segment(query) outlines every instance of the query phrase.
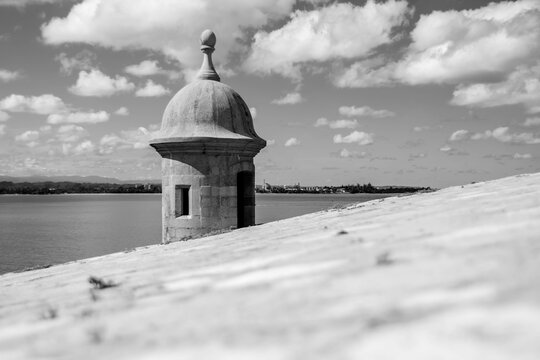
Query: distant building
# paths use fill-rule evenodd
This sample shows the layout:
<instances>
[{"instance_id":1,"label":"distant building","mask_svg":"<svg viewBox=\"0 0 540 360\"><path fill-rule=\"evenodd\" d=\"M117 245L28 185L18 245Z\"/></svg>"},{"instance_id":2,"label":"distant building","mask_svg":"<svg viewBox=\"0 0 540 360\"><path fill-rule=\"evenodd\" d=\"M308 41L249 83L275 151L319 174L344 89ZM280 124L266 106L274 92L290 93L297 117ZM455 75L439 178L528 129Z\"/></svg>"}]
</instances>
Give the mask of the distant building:
<instances>
[{"instance_id":1,"label":"distant building","mask_svg":"<svg viewBox=\"0 0 540 360\"><path fill-rule=\"evenodd\" d=\"M203 54L203 63L196 80L183 88L171 99L164 112L159 136L151 141L150 145L156 149L162 157L162 218L163 226L162 241L167 242L180 240L219 229L255 225L255 170L252 158L266 145L266 141L259 137L254 129L252 117L248 107L242 98L230 87L220 82L220 78L214 69L211 56L217 39L212 31L205 30L201 36L201 50Z\"/></svg>"}]
</instances>

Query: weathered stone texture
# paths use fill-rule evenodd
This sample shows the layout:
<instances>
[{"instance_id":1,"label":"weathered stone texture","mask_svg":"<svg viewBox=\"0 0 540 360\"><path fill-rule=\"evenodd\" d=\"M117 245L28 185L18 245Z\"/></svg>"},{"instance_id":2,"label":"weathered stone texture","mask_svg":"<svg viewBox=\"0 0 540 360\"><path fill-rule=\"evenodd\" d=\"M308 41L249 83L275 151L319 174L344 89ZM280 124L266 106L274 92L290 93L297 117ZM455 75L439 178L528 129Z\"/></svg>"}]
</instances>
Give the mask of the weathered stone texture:
<instances>
[{"instance_id":1,"label":"weathered stone texture","mask_svg":"<svg viewBox=\"0 0 540 360\"><path fill-rule=\"evenodd\" d=\"M190 241L148 247L26 272L0 276L0 359L285 359L470 360L488 359L533 360L540 358L540 281L540 173L439 190L438 192L388 198L266 224ZM111 288L94 291L88 281L90 275L119 284Z\"/></svg>"},{"instance_id":2,"label":"weathered stone texture","mask_svg":"<svg viewBox=\"0 0 540 360\"><path fill-rule=\"evenodd\" d=\"M158 151L163 158L162 166L163 188L163 223L162 242L178 241L215 230L254 225L255 217L254 199L255 195L253 158L267 143L255 133L252 116L246 103L231 87L222 83L212 64L211 55L214 50L216 38L212 31L206 29L201 36L201 50L204 54L202 67L196 80L182 88L171 100L165 109L159 134L150 144ZM189 197L185 192L189 186ZM185 199L190 199L188 207ZM184 186L184 190L176 188Z\"/></svg>"},{"instance_id":3,"label":"weathered stone texture","mask_svg":"<svg viewBox=\"0 0 540 360\"><path fill-rule=\"evenodd\" d=\"M203 234L211 231L237 227L237 174L243 171L255 172L252 158L235 155L208 155L178 154L162 160L163 190L162 202L163 242L169 242ZM191 215L178 217L175 213L175 188L178 185L190 186Z\"/></svg>"}]
</instances>

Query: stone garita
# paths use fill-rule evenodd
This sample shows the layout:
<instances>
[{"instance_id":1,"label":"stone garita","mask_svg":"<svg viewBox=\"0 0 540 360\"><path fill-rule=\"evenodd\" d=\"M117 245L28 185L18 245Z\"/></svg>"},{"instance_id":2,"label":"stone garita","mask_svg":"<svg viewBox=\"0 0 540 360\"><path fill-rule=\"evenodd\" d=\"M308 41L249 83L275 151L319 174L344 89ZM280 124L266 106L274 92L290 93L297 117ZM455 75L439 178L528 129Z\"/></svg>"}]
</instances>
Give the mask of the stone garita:
<instances>
[{"instance_id":1,"label":"stone garita","mask_svg":"<svg viewBox=\"0 0 540 360\"><path fill-rule=\"evenodd\" d=\"M211 56L216 42L216 36L211 30L205 30L201 36L201 50L203 54L203 62L196 79L184 87L171 99L164 112L160 132L149 144L162 156L162 243L177 241L221 229L254 225L255 219L255 170L253 158L266 145L266 141L257 135L248 106L238 93L226 84L221 83L213 65Z\"/></svg>"}]
</instances>

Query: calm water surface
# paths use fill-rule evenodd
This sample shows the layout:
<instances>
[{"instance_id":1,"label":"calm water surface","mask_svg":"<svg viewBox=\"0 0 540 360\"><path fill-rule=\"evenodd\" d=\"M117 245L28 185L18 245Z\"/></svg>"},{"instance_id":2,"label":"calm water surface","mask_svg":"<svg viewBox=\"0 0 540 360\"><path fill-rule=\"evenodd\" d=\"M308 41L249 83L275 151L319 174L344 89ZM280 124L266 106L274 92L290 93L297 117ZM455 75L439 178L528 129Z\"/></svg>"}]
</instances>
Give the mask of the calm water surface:
<instances>
[{"instance_id":1,"label":"calm water surface","mask_svg":"<svg viewBox=\"0 0 540 360\"><path fill-rule=\"evenodd\" d=\"M0 273L14 271L40 265L53 264L110 253L141 246L159 243L161 238L161 194L144 194L106 195L91 194L87 195L8 195L0 196ZM383 197L385 195L355 194L257 194L256 223L264 223L292 217L350 203L366 201Z\"/></svg>"}]
</instances>

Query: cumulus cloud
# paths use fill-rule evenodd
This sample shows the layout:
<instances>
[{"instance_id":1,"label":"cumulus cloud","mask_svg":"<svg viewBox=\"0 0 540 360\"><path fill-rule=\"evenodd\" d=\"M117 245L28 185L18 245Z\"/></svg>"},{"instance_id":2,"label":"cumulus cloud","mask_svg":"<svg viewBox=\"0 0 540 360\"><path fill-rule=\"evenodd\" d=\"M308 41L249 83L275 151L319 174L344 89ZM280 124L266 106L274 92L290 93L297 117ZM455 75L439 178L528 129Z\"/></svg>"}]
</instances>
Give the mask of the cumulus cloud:
<instances>
[{"instance_id":1,"label":"cumulus cloud","mask_svg":"<svg viewBox=\"0 0 540 360\"><path fill-rule=\"evenodd\" d=\"M351 151L344 148L344 149L341 150L338 155L343 158L364 158L369 154L366 152Z\"/></svg>"},{"instance_id":2,"label":"cumulus cloud","mask_svg":"<svg viewBox=\"0 0 540 360\"><path fill-rule=\"evenodd\" d=\"M478 83L458 86L453 93L453 98L450 102L455 105L486 108L504 105L513 105L520 104L525 106L529 113L534 113L536 108L540 107L540 61L533 67L519 66L515 71L511 73L507 79L501 82L491 83Z\"/></svg>"},{"instance_id":3,"label":"cumulus cloud","mask_svg":"<svg viewBox=\"0 0 540 360\"><path fill-rule=\"evenodd\" d=\"M157 60L145 60L140 63L128 66L124 70L125 72L134 76L140 77L144 77L156 75L163 75L171 77L175 77L176 73L172 71L165 70L159 66Z\"/></svg>"},{"instance_id":4,"label":"cumulus cloud","mask_svg":"<svg viewBox=\"0 0 540 360\"><path fill-rule=\"evenodd\" d=\"M486 82L501 81L519 64L529 64L540 55L540 3L536 0L493 2L479 9L457 11L453 10L432 12L421 16L411 34L411 43L406 50L404 56L396 61L390 61L381 57L357 62L350 67L341 69L334 74L334 85L342 87L362 87L381 86L402 83L413 85L434 83L439 84L445 83L454 84L466 82Z\"/></svg>"},{"instance_id":5,"label":"cumulus cloud","mask_svg":"<svg viewBox=\"0 0 540 360\"><path fill-rule=\"evenodd\" d=\"M368 145L374 143L374 134L363 132L358 131L354 131L348 135L344 136L338 134L333 137L333 143L356 143L359 145Z\"/></svg>"},{"instance_id":6,"label":"cumulus cloud","mask_svg":"<svg viewBox=\"0 0 540 360\"><path fill-rule=\"evenodd\" d=\"M318 118L314 124L315 127L327 126L329 123L328 119L321 117L322 118Z\"/></svg>"},{"instance_id":7,"label":"cumulus cloud","mask_svg":"<svg viewBox=\"0 0 540 360\"><path fill-rule=\"evenodd\" d=\"M88 136L87 130L80 126L72 124L67 125L63 125L59 127L57 131L56 138L62 142L67 143L77 142L83 138Z\"/></svg>"},{"instance_id":8,"label":"cumulus cloud","mask_svg":"<svg viewBox=\"0 0 540 360\"><path fill-rule=\"evenodd\" d=\"M93 70L79 72L78 78L76 84L69 88L69 91L79 96L92 97L106 97L111 96L117 93L128 92L132 91L135 87L134 83L129 82L127 78L117 75L114 79L108 76L97 69L91 69Z\"/></svg>"},{"instance_id":9,"label":"cumulus cloud","mask_svg":"<svg viewBox=\"0 0 540 360\"><path fill-rule=\"evenodd\" d=\"M540 117L535 117L533 118L527 118L524 123L523 125L526 127L540 126ZM1 115L0 117L1 119Z\"/></svg>"},{"instance_id":10,"label":"cumulus cloud","mask_svg":"<svg viewBox=\"0 0 540 360\"><path fill-rule=\"evenodd\" d=\"M357 127L359 122L355 119L340 119L342 120L337 120L329 122L328 126L333 129L340 129L347 128L352 129Z\"/></svg>"},{"instance_id":11,"label":"cumulus cloud","mask_svg":"<svg viewBox=\"0 0 540 360\"><path fill-rule=\"evenodd\" d=\"M448 152L453 150L450 146L446 145L440 148L441 153L442 152Z\"/></svg>"},{"instance_id":12,"label":"cumulus cloud","mask_svg":"<svg viewBox=\"0 0 540 360\"><path fill-rule=\"evenodd\" d=\"M67 110L67 107L61 99L51 94L46 94L38 96L32 96L28 97L21 95L13 94L1 100L0 101L0 110L11 112L23 112L39 114L43 114L43 115L61 112Z\"/></svg>"},{"instance_id":13,"label":"cumulus cloud","mask_svg":"<svg viewBox=\"0 0 540 360\"><path fill-rule=\"evenodd\" d=\"M93 124L105 122L109 120L110 116L107 112L103 111L97 112L77 112L69 113L53 114L49 115L47 119L47 123L52 124L60 124L69 123L73 124L82 123L88 123Z\"/></svg>"},{"instance_id":14,"label":"cumulus cloud","mask_svg":"<svg viewBox=\"0 0 540 360\"><path fill-rule=\"evenodd\" d=\"M74 71L85 70L89 70L93 69L93 63L95 62L96 56L92 51L86 50L81 51L74 56L70 57L65 53L61 53L55 57L55 60L59 62L61 66L61 72L67 75L71 75Z\"/></svg>"},{"instance_id":15,"label":"cumulus cloud","mask_svg":"<svg viewBox=\"0 0 540 360\"><path fill-rule=\"evenodd\" d=\"M301 64L309 62L323 62L335 59L349 59L368 56L378 46L391 43L395 40L394 29L405 23L411 11L408 7L406 1L398 1L392 0L382 3L377 3L372 0L368 0L364 6L357 6L347 3L336 3L310 11L297 10L291 16L289 21L280 28L270 32L259 31L255 34L251 52L243 65L247 71L262 74L276 73L290 78L297 79L301 78Z\"/></svg>"},{"instance_id":16,"label":"cumulus cloud","mask_svg":"<svg viewBox=\"0 0 540 360\"><path fill-rule=\"evenodd\" d=\"M345 88L349 87L352 88L377 87L393 85L396 81L394 77L395 64L382 56L375 56L375 57L358 61L345 68L340 68L332 74L332 82L337 87Z\"/></svg>"},{"instance_id":17,"label":"cumulus cloud","mask_svg":"<svg viewBox=\"0 0 540 360\"><path fill-rule=\"evenodd\" d=\"M15 71L11 71L4 69L0 69L0 81L7 82L14 80L20 77L21 76L19 72Z\"/></svg>"},{"instance_id":18,"label":"cumulus cloud","mask_svg":"<svg viewBox=\"0 0 540 360\"><path fill-rule=\"evenodd\" d=\"M40 135L41 134L37 131L33 130L28 130L14 137L17 142L24 142L28 143L30 142L34 142L39 139Z\"/></svg>"},{"instance_id":19,"label":"cumulus cloud","mask_svg":"<svg viewBox=\"0 0 540 360\"><path fill-rule=\"evenodd\" d=\"M11 116L7 113L3 111L0 111L0 122L2 122L7 121L10 117Z\"/></svg>"},{"instance_id":20,"label":"cumulus cloud","mask_svg":"<svg viewBox=\"0 0 540 360\"><path fill-rule=\"evenodd\" d=\"M533 156L529 153L522 153L524 154L519 153L515 153L513 156L514 159L531 159L532 157Z\"/></svg>"},{"instance_id":21,"label":"cumulus cloud","mask_svg":"<svg viewBox=\"0 0 540 360\"><path fill-rule=\"evenodd\" d=\"M468 137L469 131L464 129L460 129L462 130L458 130L451 134L449 141L455 142L464 140Z\"/></svg>"},{"instance_id":22,"label":"cumulus cloud","mask_svg":"<svg viewBox=\"0 0 540 360\"><path fill-rule=\"evenodd\" d=\"M493 130L488 130L482 133L477 133L472 135L470 139L474 140L493 139L504 143L525 144L540 144L540 138L535 136L533 133L524 132L522 133L511 133L508 127L499 127Z\"/></svg>"},{"instance_id":23,"label":"cumulus cloud","mask_svg":"<svg viewBox=\"0 0 540 360\"><path fill-rule=\"evenodd\" d=\"M135 48L156 50L176 59L186 68L199 67L201 57L196 41L204 29L210 27L215 31L218 37L217 47L219 51L215 53L216 62L224 64L230 50L239 45L236 40L244 38L244 28L258 28L273 20L281 19L291 12L295 0L259 0L255 1L233 0L226 1L218 0L165 0L158 3L146 0L84 0L71 8L70 12L64 17L55 17L41 27L44 43L51 44L76 43L87 43L115 49L131 49Z\"/></svg>"},{"instance_id":24,"label":"cumulus cloud","mask_svg":"<svg viewBox=\"0 0 540 360\"><path fill-rule=\"evenodd\" d=\"M318 118L314 124L315 127L318 127L327 126L333 129L334 129L351 128L349 129L356 128L358 125L358 121L355 119L343 119L331 121L329 121L325 118Z\"/></svg>"},{"instance_id":25,"label":"cumulus cloud","mask_svg":"<svg viewBox=\"0 0 540 360\"><path fill-rule=\"evenodd\" d=\"M293 137L290 137L284 144L284 146L287 147L295 146L300 144L300 142L297 138Z\"/></svg>"},{"instance_id":26,"label":"cumulus cloud","mask_svg":"<svg viewBox=\"0 0 540 360\"><path fill-rule=\"evenodd\" d=\"M351 117L360 116L368 116L378 118L390 117L395 116L395 113L391 111L383 109L381 110L377 110L373 109L368 106L357 107L353 106L341 106L339 109L339 113L342 115Z\"/></svg>"},{"instance_id":27,"label":"cumulus cloud","mask_svg":"<svg viewBox=\"0 0 540 360\"><path fill-rule=\"evenodd\" d=\"M115 111L114 114L121 116L127 116L129 115L129 111L127 107L121 107Z\"/></svg>"},{"instance_id":28,"label":"cumulus cloud","mask_svg":"<svg viewBox=\"0 0 540 360\"><path fill-rule=\"evenodd\" d=\"M304 100L301 94L297 92L287 93L284 97L278 99L272 100L273 105L274 104L281 105L291 105L299 103L303 101Z\"/></svg>"},{"instance_id":29,"label":"cumulus cloud","mask_svg":"<svg viewBox=\"0 0 540 360\"><path fill-rule=\"evenodd\" d=\"M93 142L89 140L85 140L73 148L73 154L76 155L88 154L92 153L96 150L96 146Z\"/></svg>"},{"instance_id":30,"label":"cumulus cloud","mask_svg":"<svg viewBox=\"0 0 540 360\"><path fill-rule=\"evenodd\" d=\"M153 124L147 128L143 127L139 127L136 129L119 131L119 134L115 133L106 134L100 139L98 152L102 154L110 154L118 150L131 149L141 149L148 148L150 139L156 137L159 130L159 125Z\"/></svg>"},{"instance_id":31,"label":"cumulus cloud","mask_svg":"<svg viewBox=\"0 0 540 360\"><path fill-rule=\"evenodd\" d=\"M144 87L139 89L134 93L138 97L158 97L163 96L170 93L170 90L159 84L154 83L152 80L148 80Z\"/></svg>"}]
</instances>

